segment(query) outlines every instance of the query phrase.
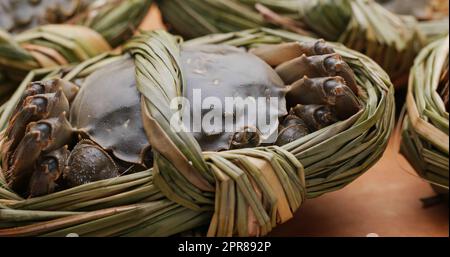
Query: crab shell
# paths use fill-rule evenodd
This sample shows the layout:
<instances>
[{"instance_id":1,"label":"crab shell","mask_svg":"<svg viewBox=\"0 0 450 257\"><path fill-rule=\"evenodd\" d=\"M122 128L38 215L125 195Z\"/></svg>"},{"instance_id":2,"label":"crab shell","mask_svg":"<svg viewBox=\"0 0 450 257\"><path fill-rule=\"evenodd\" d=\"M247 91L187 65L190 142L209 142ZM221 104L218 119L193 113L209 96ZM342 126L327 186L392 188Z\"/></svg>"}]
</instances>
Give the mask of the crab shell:
<instances>
[{"instance_id":1,"label":"crab shell","mask_svg":"<svg viewBox=\"0 0 450 257\"><path fill-rule=\"evenodd\" d=\"M254 147L262 143L274 143L277 137L278 119L287 114L285 97L286 89L284 83L275 71L263 60L243 49L224 45L203 45L194 47L183 47L181 54L181 66L187 85L184 95L190 103L190 108L185 108L183 115L186 127L191 128L194 136L204 151L216 151L227 150L238 145L249 147ZM194 128L199 122L193 116L201 110L201 122L210 126L202 126L200 130ZM249 142L235 142L235 135L240 133L247 136L238 136L240 140L244 139ZM211 115L220 118L221 122L209 123ZM201 92L202 102L196 101L195 91ZM250 105L255 103L254 108L248 107L247 103ZM246 101L243 105L240 100ZM231 99L234 103L230 105Z\"/></svg>"},{"instance_id":2,"label":"crab shell","mask_svg":"<svg viewBox=\"0 0 450 257\"><path fill-rule=\"evenodd\" d=\"M124 56L123 58L106 66L87 77L71 106L70 115L70 122L74 129L84 137L93 141L99 145L106 151L112 153L113 156L125 162L144 165L149 158L151 148L145 133L141 117L141 112L140 95L137 90L135 78L134 63L130 56Z\"/></svg>"}]
</instances>

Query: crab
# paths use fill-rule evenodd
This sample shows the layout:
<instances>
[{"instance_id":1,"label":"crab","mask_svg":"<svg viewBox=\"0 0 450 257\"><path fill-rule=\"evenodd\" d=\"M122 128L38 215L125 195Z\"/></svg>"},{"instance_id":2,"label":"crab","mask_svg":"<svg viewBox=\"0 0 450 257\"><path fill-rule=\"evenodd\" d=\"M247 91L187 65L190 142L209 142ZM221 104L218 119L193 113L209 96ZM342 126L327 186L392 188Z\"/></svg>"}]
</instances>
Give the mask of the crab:
<instances>
[{"instance_id":1,"label":"crab","mask_svg":"<svg viewBox=\"0 0 450 257\"><path fill-rule=\"evenodd\" d=\"M353 115L361 108L357 95L358 89L351 69L323 40L311 43L290 43L271 46L263 46L250 50L222 45L183 46L181 50L181 69L186 81L184 96L193 104L182 111L183 120L188 126L194 111L200 110L202 119L215 112L219 114L223 122L209 130L202 128L192 133L203 151L218 151L272 144L284 145L310 133ZM132 57L126 54L119 59L94 72L83 80L80 86L60 79L37 82L29 84L12 115L2 139L2 167L10 187L25 197L36 197L64 189L152 167L152 149L146 134L141 115L141 97L136 88L135 67ZM269 104L266 114L277 121L263 130L257 121L259 114L249 111L239 112L235 109L225 110L217 107L232 96L244 98L251 97L275 98L279 101ZM214 97L220 102L204 106L195 102L195 89L200 90L202 100ZM233 131L220 130L230 125L235 127Z\"/></svg>"},{"instance_id":2,"label":"crab","mask_svg":"<svg viewBox=\"0 0 450 257\"><path fill-rule=\"evenodd\" d=\"M140 170L151 166L151 148L146 137L140 116L140 96L135 87L133 61L129 58L124 58L86 78L81 88L72 83L57 79L48 81L31 83L20 100L7 128L2 148L2 165L11 188L25 196L33 197L51 193L60 188L73 187L94 181L116 177L122 173L131 169ZM114 90L109 89L112 84Z\"/></svg>"}]
</instances>

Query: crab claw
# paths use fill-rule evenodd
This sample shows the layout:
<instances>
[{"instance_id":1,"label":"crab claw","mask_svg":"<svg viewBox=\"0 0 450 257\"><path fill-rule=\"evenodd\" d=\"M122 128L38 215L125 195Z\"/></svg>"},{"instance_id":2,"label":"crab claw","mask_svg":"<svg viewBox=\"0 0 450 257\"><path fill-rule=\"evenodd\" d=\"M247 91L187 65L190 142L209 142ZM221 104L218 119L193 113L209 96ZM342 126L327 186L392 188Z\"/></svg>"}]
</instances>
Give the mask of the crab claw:
<instances>
[{"instance_id":1,"label":"crab claw","mask_svg":"<svg viewBox=\"0 0 450 257\"><path fill-rule=\"evenodd\" d=\"M276 145L281 146L285 145L294 141L309 134L310 132L306 124L302 119L295 115L288 115L285 119L282 126L280 126L281 130L279 133L276 143Z\"/></svg>"},{"instance_id":2,"label":"crab claw","mask_svg":"<svg viewBox=\"0 0 450 257\"><path fill-rule=\"evenodd\" d=\"M334 114L329 106L319 105L302 105L300 104L295 107L291 109L291 114L296 115L305 122L308 127L310 131L316 131L333 124L337 122L338 120L335 114Z\"/></svg>"},{"instance_id":3,"label":"crab claw","mask_svg":"<svg viewBox=\"0 0 450 257\"><path fill-rule=\"evenodd\" d=\"M31 96L53 93L62 90L67 99L71 102L76 95L79 89L76 85L70 82L59 79L53 79L51 80L32 82L26 88L13 113L18 113L22 107L23 109L23 104L26 99Z\"/></svg>"},{"instance_id":4,"label":"crab claw","mask_svg":"<svg viewBox=\"0 0 450 257\"><path fill-rule=\"evenodd\" d=\"M14 109L13 113L17 113L23 106L23 102L30 96L41 94L51 93L56 91L54 85L55 84L51 81L35 81L37 82L32 82L28 85L19 101L16 106L15 111Z\"/></svg>"},{"instance_id":5,"label":"crab claw","mask_svg":"<svg viewBox=\"0 0 450 257\"><path fill-rule=\"evenodd\" d=\"M272 66L277 66L285 62L289 61L298 57L304 54L307 56L319 55L328 54L334 53L334 49L327 44L323 39L321 39L314 42L293 42L285 43L274 45L266 45L256 48L250 50L250 54L251 53L257 56Z\"/></svg>"},{"instance_id":6,"label":"crab claw","mask_svg":"<svg viewBox=\"0 0 450 257\"><path fill-rule=\"evenodd\" d=\"M295 107L297 104L308 105L314 104L319 105L329 105L334 108L339 119L346 119L357 113L362 108L355 94L345 85L345 80L341 77L311 78L305 77L299 80L289 87L286 96L288 107Z\"/></svg>"},{"instance_id":7,"label":"crab claw","mask_svg":"<svg viewBox=\"0 0 450 257\"><path fill-rule=\"evenodd\" d=\"M49 89L46 85L48 84L43 84L31 83L28 90L25 94L29 94L37 92L44 92L45 94L30 95L23 99L21 106L18 110L12 117L9 123L9 125L5 133L5 143L2 148L3 164L5 164L5 160L15 149L24 136L28 124L39 120L53 117L57 117L62 113L68 113L69 109L69 103L61 89L57 90L52 93L46 93ZM40 89L39 85L43 86Z\"/></svg>"},{"instance_id":8,"label":"crab claw","mask_svg":"<svg viewBox=\"0 0 450 257\"><path fill-rule=\"evenodd\" d=\"M231 149L235 149L250 148L259 146L261 143L261 133L257 130L259 129L246 127L240 132L235 133L231 142L230 150Z\"/></svg>"},{"instance_id":9,"label":"crab claw","mask_svg":"<svg viewBox=\"0 0 450 257\"><path fill-rule=\"evenodd\" d=\"M291 84L305 76L312 78L334 76L341 76L345 81L347 86L358 96L358 90L355 75L352 70L339 54L335 54L317 55L308 57L305 53L301 56L292 60L279 65L276 69L276 71L286 84Z\"/></svg>"},{"instance_id":10,"label":"crab claw","mask_svg":"<svg viewBox=\"0 0 450 257\"><path fill-rule=\"evenodd\" d=\"M49 153L40 157L35 166L34 171L30 179L29 186L29 197L35 197L45 195L54 192L58 186L57 182L60 178L64 169L65 163L69 155L69 152L66 146L59 149Z\"/></svg>"},{"instance_id":11,"label":"crab claw","mask_svg":"<svg viewBox=\"0 0 450 257\"><path fill-rule=\"evenodd\" d=\"M119 169L114 161L107 152L90 140L82 140L77 144L73 150L72 150L63 173L63 177L67 186L74 187L101 180L113 178L119 176Z\"/></svg>"},{"instance_id":12,"label":"crab claw","mask_svg":"<svg viewBox=\"0 0 450 257\"><path fill-rule=\"evenodd\" d=\"M30 123L27 127L25 135L18 144L12 155L8 154L5 158L9 168L6 172L7 178L12 189L22 193L26 186L26 182L30 177L34 169L33 168L40 155L44 152L50 152L64 146L70 140L73 131L68 121L67 121L65 113L61 113L59 117Z\"/></svg>"}]
</instances>

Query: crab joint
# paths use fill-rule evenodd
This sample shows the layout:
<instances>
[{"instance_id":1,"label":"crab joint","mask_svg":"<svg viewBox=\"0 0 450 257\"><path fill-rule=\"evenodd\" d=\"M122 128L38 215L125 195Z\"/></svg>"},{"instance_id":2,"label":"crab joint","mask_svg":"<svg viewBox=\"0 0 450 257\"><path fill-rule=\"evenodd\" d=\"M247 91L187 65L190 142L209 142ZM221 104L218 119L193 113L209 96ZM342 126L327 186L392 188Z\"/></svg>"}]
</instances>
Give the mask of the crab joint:
<instances>
[{"instance_id":1,"label":"crab joint","mask_svg":"<svg viewBox=\"0 0 450 257\"><path fill-rule=\"evenodd\" d=\"M277 66L283 63L299 57L304 54L307 56L319 55L328 54L334 53L334 50L323 40L319 40L314 42L295 42L285 43L274 45L267 45L252 49L249 52L257 56L272 66Z\"/></svg>"},{"instance_id":2,"label":"crab joint","mask_svg":"<svg viewBox=\"0 0 450 257\"><path fill-rule=\"evenodd\" d=\"M250 148L259 146L261 143L261 134L258 129L246 127L240 132L235 133L232 140L230 149L235 149Z\"/></svg>"},{"instance_id":3,"label":"crab joint","mask_svg":"<svg viewBox=\"0 0 450 257\"><path fill-rule=\"evenodd\" d=\"M45 195L54 192L58 186L57 183L61 176L64 168L65 163L68 157L69 153L67 146L61 148L43 156L37 161L36 166L30 180L29 187L29 197L33 197Z\"/></svg>"},{"instance_id":4,"label":"crab joint","mask_svg":"<svg viewBox=\"0 0 450 257\"><path fill-rule=\"evenodd\" d=\"M10 183L13 189L22 192L25 190L25 181L29 179L36 161L37 161L42 152L50 152L64 146L69 141L72 134L72 129L63 112L59 117L30 123L27 127L24 137L16 140L20 141L17 145L17 149L10 149L4 156L4 161L7 161L9 169L8 169L7 173L10 178Z\"/></svg>"}]
</instances>

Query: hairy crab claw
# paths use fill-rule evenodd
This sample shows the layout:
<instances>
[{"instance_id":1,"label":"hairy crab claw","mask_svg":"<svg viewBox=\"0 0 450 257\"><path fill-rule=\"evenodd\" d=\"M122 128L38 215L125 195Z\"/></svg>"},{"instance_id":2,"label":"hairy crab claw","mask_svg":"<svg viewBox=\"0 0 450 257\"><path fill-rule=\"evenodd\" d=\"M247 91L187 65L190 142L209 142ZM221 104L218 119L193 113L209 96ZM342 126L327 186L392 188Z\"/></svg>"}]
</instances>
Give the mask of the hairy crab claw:
<instances>
[{"instance_id":1,"label":"hairy crab claw","mask_svg":"<svg viewBox=\"0 0 450 257\"><path fill-rule=\"evenodd\" d=\"M18 32L32 28L38 25L53 23L60 23L69 19L79 11L84 9L89 2L86 0L3 0L0 6L0 28L1 28L7 31Z\"/></svg>"}]
</instances>

